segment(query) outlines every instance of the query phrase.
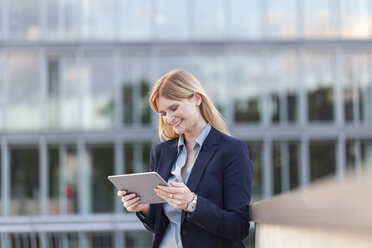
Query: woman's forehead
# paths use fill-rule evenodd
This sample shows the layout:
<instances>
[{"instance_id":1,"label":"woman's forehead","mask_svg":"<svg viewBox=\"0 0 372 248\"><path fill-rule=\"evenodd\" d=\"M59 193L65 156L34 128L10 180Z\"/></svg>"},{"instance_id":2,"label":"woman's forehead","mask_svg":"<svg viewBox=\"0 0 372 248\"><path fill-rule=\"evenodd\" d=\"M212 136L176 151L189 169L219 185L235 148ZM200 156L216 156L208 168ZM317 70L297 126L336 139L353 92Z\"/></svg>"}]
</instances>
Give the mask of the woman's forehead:
<instances>
[{"instance_id":1,"label":"woman's forehead","mask_svg":"<svg viewBox=\"0 0 372 248\"><path fill-rule=\"evenodd\" d=\"M160 96L160 97L156 99L156 104L159 112L167 109L173 105L182 103L186 99L179 100L169 99L162 96Z\"/></svg>"}]
</instances>

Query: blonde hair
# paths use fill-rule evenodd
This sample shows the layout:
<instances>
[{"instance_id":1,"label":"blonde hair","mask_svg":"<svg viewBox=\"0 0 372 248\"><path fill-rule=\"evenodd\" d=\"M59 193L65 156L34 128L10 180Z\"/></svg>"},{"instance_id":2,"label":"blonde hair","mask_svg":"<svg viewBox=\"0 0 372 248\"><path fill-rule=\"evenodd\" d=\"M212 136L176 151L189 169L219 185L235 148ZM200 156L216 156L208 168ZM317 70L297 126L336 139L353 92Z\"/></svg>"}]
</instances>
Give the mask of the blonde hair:
<instances>
[{"instance_id":1,"label":"blonde hair","mask_svg":"<svg viewBox=\"0 0 372 248\"><path fill-rule=\"evenodd\" d=\"M221 114L214 105L211 100L207 95L201 84L193 75L186 71L182 70L172 70L159 79L154 86L149 101L151 107L154 111L160 113L156 104L156 100L161 96L171 100L180 100L191 97L196 93L200 94L202 99L200 106L200 110L202 115L208 123L217 130L228 135L230 135L228 128ZM161 114L159 114L159 118L158 133L160 140L166 139L170 139L179 137L172 127L163 121Z\"/></svg>"}]
</instances>

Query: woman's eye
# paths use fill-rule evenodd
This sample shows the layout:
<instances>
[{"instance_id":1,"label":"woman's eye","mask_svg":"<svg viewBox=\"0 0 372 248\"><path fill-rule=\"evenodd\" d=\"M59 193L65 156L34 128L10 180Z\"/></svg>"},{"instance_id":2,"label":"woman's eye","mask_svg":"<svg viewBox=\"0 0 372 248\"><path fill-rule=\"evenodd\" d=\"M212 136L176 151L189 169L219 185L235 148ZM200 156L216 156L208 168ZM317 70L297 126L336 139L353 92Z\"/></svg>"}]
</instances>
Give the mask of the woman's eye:
<instances>
[{"instance_id":1,"label":"woman's eye","mask_svg":"<svg viewBox=\"0 0 372 248\"><path fill-rule=\"evenodd\" d=\"M178 107L179 106L174 106L170 109L173 111L175 111Z\"/></svg>"}]
</instances>

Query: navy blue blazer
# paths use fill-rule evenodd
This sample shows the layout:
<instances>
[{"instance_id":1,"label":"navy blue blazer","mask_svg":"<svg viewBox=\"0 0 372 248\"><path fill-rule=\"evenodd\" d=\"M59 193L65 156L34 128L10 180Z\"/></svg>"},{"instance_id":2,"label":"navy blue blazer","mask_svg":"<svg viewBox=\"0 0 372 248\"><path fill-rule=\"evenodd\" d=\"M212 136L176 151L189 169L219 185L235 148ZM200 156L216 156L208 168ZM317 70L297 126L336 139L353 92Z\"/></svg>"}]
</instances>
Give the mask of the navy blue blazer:
<instances>
[{"instance_id":1,"label":"navy blue blazer","mask_svg":"<svg viewBox=\"0 0 372 248\"><path fill-rule=\"evenodd\" d=\"M212 128L204 142L201 150L195 162L187 183L188 188L199 196L195 211L191 216L187 216L183 210L182 214L181 235L182 243L184 248L209 247L217 248L236 247L244 247L242 240L249 234L249 206L251 195L252 177L253 169L247 146L244 142L224 134ZM151 151L150 162L150 169L157 172L167 181L170 175L172 167L177 157L177 151L178 137L154 146ZM158 247L170 222L163 211L162 204L151 204L149 214L145 219L137 213L137 215L147 229L155 234L153 248Z\"/></svg>"}]
</instances>

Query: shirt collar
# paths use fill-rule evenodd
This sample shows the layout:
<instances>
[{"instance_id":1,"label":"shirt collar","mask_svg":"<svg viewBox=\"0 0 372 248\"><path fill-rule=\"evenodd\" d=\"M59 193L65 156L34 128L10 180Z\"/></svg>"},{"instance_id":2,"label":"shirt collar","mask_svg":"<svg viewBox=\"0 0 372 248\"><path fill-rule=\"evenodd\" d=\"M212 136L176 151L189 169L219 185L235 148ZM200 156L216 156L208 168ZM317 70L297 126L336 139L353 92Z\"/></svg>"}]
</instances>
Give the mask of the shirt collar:
<instances>
[{"instance_id":1,"label":"shirt collar","mask_svg":"<svg viewBox=\"0 0 372 248\"><path fill-rule=\"evenodd\" d=\"M203 129L199 135L196 141L196 144L194 145L199 145L200 148L203 144L211 129L211 126L208 122L207 124ZM183 134L179 136L178 145L178 154L182 148L185 144L185 139Z\"/></svg>"}]
</instances>

